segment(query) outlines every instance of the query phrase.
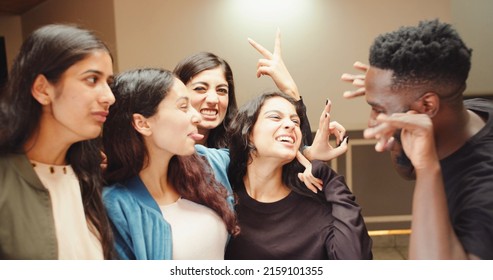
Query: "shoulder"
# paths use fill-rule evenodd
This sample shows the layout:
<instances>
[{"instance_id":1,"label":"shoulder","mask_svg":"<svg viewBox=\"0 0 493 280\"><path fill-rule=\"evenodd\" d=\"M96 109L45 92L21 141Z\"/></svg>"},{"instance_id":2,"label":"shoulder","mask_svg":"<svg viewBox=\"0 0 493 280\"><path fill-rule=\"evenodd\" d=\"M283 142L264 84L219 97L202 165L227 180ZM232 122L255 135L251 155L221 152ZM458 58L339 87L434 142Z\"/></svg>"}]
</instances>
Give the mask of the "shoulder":
<instances>
[{"instance_id":1,"label":"shoulder","mask_svg":"<svg viewBox=\"0 0 493 280\"><path fill-rule=\"evenodd\" d=\"M134 205L134 207L138 206L138 202L132 196L125 186L118 184L112 184L114 185L107 186L103 188L102 196L104 205L106 209L109 216L114 217L122 215L127 210L130 205Z\"/></svg>"},{"instance_id":2,"label":"shoulder","mask_svg":"<svg viewBox=\"0 0 493 280\"><path fill-rule=\"evenodd\" d=\"M214 148L209 148L202 145L194 145L196 150L199 155L204 156L211 159L217 160L228 161L229 163L229 149L223 148L218 149Z\"/></svg>"},{"instance_id":3,"label":"shoulder","mask_svg":"<svg viewBox=\"0 0 493 280\"><path fill-rule=\"evenodd\" d=\"M326 163L322 161L318 160L311 161L312 165L312 172L314 176L321 179L325 181L332 179L337 176L340 176Z\"/></svg>"},{"instance_id":4,"label":"shoulder","mask_svg":"<svg viewBox=\"0 0 493 280\"><path fill-rule=\"evenodd\" d=\"M155 209L152 205L150 205L138 197L134 192L130 191L129 187L119 183L117 183L112 185L104 187L103 190L103 202L107 211L109 216L115 218L113 217L124 216L141 214L152 215L157 215L161 216L160 211Z\"/></svg>"},{"instance_id":5,"label":"shoulder","mask_svg":"<svg viewBox=\"0 0 493 280\"><path fill-rule=\"evenodd\" d=\"M0 189L8 189L8 188L13 190L17 189L19 185L28 186L38 191L46 191L38 176L36 174L33 168L31 163L25 154L8 154L0 156Z\"/></svg>"},{"instance_id":6,"label":"shoulder","mask_svg":"<svg viewBox=\"0 0 493 280\"><path fill-rule=\"evenodd\" d=\"M468 99L464 100L464 106L468 109L476 112L485 113L493 113L493 100L490 100L482 98L471 98L473 99Z\"/></svg>"},{"instance_id":7,"label":"shoulder","mask_svg":"<svg viewBox=\"0 0 493 280\"><path fill-rule=\"evenodd\" d=\"M202 145L195 145L196 150L198 154L199 155L204 157L215 171L217 172L226 170L229 165L230 161L229 149L222 148L220 149L212 148L208 148Z\"/></svg>"},{"instance_id":8,"label":"shoulder","mask_svg":"<svg viewBox=\"0 0 493 280\"><path fill-rule=\"evenodd\" d=\"M112 185L106 186L104 187L102 193L103 197L103 201L107 202L122 201L133 201L134 199L128 190L127 187L119 183L117 183Z\"/></svg>"},{"instance_id":9,"label":"shoulder","mask_svg":"<svg viewBox=\"0 0 493 280\"><path fill-rule=\"evenodd\" d=\"M31 167L31 165L25 154L8 154L0 156L0 172L5 172L11 170L16 170L21 171L27 167Z\"/></svg>"}]
</instances>

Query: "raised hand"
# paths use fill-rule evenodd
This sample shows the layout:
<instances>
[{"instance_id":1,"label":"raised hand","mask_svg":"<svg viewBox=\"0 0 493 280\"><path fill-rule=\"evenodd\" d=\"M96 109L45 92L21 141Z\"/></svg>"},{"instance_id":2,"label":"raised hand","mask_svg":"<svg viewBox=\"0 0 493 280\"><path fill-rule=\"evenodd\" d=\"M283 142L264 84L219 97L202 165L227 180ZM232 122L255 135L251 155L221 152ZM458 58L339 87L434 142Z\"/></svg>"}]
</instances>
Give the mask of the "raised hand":
<instances>
[{"instance_id":1,"label":"raised hand","mask_svg":"<svg viewBox=\"0 0 493 280\"><path fill-rule=\"evenodd\" d=\"M431 164L438 162L438 158L435 145L432 122L429 116L425 114L418 114L414 111L410 111L406 113L398 113L388 116L384 114L380 114L376 120L377 126L365 129L364 134L364 138L373 138L377 139L377 143L375 147L376 151L384 151L394 140L392 136L395 132L400 130L400 137L404 151L411 161L416 170L421 170L425 169Z\"/></svg>"},{"instance_id":2,"label":"raised hand","mask_svg":"<svg viewBox=\"0 0 493 280\"><path fill-rule=\"evenodd\" d=\"M264 75L270 76L278 88L280 90L290 95L298 101L300 97L297 86L286 67L283 61L281 54L281 38L280 31L278 28L276 35L275 43L274 48L274 52L272 53L261 45L250 38L248 38L248 42L264 57L258 60L257 66L257 70L256 74L258 78Z\"/></svg>"},{"instance_id":3,"label":"raised hand","mask_svg":"<svg viewBox=\"0 0 493 280\"><path fill-rule=\"evenodd\" d=\"M366 71L367 71L369 67L370 66L361 62L357 61L352 65L359 71L361 71L365 73L363 74L353 74L345 73L341 76L341 80L344 81L352 83L357 89L352 91L345 91L343 94L344 97L349 99L352 98L365 95L365 87L364 89Z\"/></svg>"},{"instance_id":4,"label":"raised hand","mask_svg":"<svg viewBox=\"0 0 493 280\"><path fill-rule=\"evenodd\" d=\"M345 137L346 130L342 125L334 121L330 121L330 117L331 101L327 99L327 103L319 119L319 127L314 138L312 145L308 147L304 150L304 155L310 160L317 160L328 161L341 155L347 151L348 137ZM330 135L334 135L336 139L336 147L334 147L329 143Z\"/></svg>"}]
</instances>

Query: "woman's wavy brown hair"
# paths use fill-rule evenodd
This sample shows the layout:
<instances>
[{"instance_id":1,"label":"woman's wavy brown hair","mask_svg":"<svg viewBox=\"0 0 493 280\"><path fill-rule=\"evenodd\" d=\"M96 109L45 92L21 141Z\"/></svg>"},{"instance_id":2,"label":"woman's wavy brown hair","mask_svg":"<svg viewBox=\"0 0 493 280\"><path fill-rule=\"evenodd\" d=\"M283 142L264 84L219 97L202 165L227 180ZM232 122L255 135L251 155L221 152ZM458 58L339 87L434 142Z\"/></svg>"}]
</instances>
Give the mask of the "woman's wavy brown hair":
<instances>
[{"instance_id":1,"label":"woman's wavy brown hair","mask_svg":"<svg viewBox=\"0 0 493 280\"><path fill-rule=\"evenodd\" d=\"M146 68L127 71L117 75L112 86L112 90L117 101L111 108L103 129L103 145L107 158L107 166L105 174L105 178L108 184L120 183L137 175L148 163L149 155L142 135L134 129L132 124L133 114L137 113L149 118L156 113L159 104L165 98L172 87L176 77L168 70L152 68ZM239 232L236 217L233 210L227 203L228 194L226 190L215 178L212 169L205 160L196 154L189 156L173 156L169 164L168 173L168 180L182 197L210 208L216 212L223 220L230 234L235 235Z\"/></svg>"}]
</instances>

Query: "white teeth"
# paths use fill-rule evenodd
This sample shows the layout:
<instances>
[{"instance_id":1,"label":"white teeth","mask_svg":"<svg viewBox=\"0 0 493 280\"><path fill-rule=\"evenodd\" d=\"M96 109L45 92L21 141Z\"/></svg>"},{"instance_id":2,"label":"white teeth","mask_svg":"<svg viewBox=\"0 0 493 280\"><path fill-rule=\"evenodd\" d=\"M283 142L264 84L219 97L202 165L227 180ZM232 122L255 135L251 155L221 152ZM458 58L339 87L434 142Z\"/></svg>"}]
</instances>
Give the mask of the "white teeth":
<instances>
[{"instance_id":1,"label":"white teeth","mask_svg":"<svg viewBox=\"0 0 493 280\"><path fill-rule=\"evenodd\" d=\"M283 142L288 142L292 144L294 143L294 139L292 137L286 136L280 136L276 138L276 141Z\"/></svg>"},{"instance_id":2,"label":"white teeth","mask_svg":"<svg viewBox=\"0 0 493 280\"><path fill-rule=\"evenodd\" d=\"M210 116L214 116L217 115L217 110L205 109L203 109L199 111L201 112L199 113Z\"/></svg>"}]
</instances>

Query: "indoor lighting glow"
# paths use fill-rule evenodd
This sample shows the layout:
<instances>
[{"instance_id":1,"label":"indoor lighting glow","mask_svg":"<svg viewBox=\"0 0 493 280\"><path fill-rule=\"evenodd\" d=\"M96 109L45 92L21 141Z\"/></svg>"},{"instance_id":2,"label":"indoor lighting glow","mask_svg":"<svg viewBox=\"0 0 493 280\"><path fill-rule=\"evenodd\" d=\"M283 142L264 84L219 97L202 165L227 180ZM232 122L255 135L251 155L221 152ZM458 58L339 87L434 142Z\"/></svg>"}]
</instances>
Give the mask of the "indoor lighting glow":
<instances>
[{"instance_id":1,"label":"indoor lighting glow","mask_svg":"<svg viewBox=\"0 0 493 280\"><path fill-rule=\"evenodd\" d=\"M238 15L242 15L242 17L247 17L251 20L254 20L258 22L281 22L284 20L288 21L301 16L306 12L308 5L313 1L301 0L233 0L230 2L234 5Z\"/></svg>"}]
</instances>

